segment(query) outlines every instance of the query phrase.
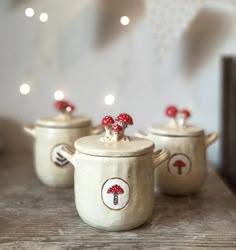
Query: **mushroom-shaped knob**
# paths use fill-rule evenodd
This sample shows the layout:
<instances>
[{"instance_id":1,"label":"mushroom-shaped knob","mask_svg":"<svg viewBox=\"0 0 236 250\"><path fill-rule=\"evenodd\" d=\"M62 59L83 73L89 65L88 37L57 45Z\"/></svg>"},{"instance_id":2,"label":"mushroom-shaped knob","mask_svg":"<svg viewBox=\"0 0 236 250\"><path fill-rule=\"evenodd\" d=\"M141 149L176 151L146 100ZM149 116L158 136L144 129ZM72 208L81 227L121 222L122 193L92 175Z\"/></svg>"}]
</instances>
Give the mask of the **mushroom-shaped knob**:
<instances>
[{"instance_id":1,"label":"mushroom-shaped knob","mask_svg":"<svg viewBox=\"0 0 236 250\"><path fill-rule=\"evenodd\" d=\"M111 127L114 122L114 119L110 116L106 116L102 119L101 123L104 127L105 129L105 136L106 138L110 137L111 133Z\"/></svg>"},{"instance_id":2,"label":"mushroom-shaped knob","mask_svg":"<svg viewBox=\"0 0 236 250\"><path fill-rule=\"evenodd\" d=\"M169 106L167 107L165 112L167 116L171 117L175 117L178 111L176 107L174 106Z\"/></svg>"},{"instance_id":3,"label":"mushroom-shaped knob","mask_svg":"<svg viewBox=\"0 0 236 250\"><path fill-rule=\"evenodd\" d=\"M75 106L67 101L63 100L59 101L56 101L55 104L55 108L56 108L62 112L63 113L68 113L72 112L75 108Z\"/></svg>"},{"instance_id":4,"label":"mushroom-shaped knob","mask_svg":"<svg viewBox=\"0 0 236 250\"><path fill-rule=\"evenodd\" d=\"M186 127L186 122L187 118L191 116L191 114L189 110L187 109L183 109L180 111L181 117L179 124L182 126Z\"/></svg>"},{"instance_id":5,"label":"mushroom-shaped knob","mask_svg":"<svg viewBox=\"0 0 236 250\"><path fill-rule=\"evenodd\" d=\"M66 109L66 107L70 104L66 101L60 100L62 101L56 101L55 104L55 108L60 109Z\"/></svg>"},{"instance_id":6,"label":"mushroom-shaped knob","mask_svg":"<svg viewBox=\"0 0 236 250\"><path fill-rule=\"evenodd\" d=\"M112 131L117 132L118 132L122 131L122 127L118 124L114 124L116 125L112 126Z\"/></svg>"},{"instance_id":7,"label":"mushroom-shaped knob","mask_svg":"<svg viewBox=\"0 0 236 250\"><path fill-rule=\"evenodd\" d=\"M128 114L124 113L122 113L120 114L116 117L117 122L118 121L122 123L120 124L124 124L133 125L133 121L132 117Z\"/></svg>"},{"instance_id":8,"label":"mushroom-shaped knob","mask_svg":"<svg viewBox=\"0 0 236 250\"><path fill-rule=\"evenodd\" d=\"M182 109L181 112L181 114L185 116L186 117L190 117L191 115L190 111L187 109Z\"/></svg>"},{"instance_id":9,"label":"mushroom-shaped knob","mask_svg":"<svg viewBox=\"0 0 236 250\"><path fill-rule=\"evenodd\" d=\"M112 126L113 135L113 137L114 135L113 140L117 142L118 141L120 140L122 136L121 136L123 128L118 124L116 124Z\"/></svg>"},{"instance_id":10,"label":"mushroom-shaped knob","mask_svg":"<svg viewBox=\"0 0 236 250\"><path fill-rule=\"evenodd\" d=\"M101 122L102 125L106 126L110 125L114 123L114 119L110 116L107 116L103 117L103 118Z\"/></svg>"}]
</instances>

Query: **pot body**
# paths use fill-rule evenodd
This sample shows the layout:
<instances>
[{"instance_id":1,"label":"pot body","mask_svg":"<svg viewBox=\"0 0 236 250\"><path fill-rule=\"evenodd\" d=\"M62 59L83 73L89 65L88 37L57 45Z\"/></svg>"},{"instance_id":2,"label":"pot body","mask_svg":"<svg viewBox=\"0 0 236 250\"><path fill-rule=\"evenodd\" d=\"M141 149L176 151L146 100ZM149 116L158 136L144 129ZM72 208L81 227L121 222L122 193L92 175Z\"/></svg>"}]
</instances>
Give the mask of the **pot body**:
<instances>
[{"instance_id":1,"label":"pot body","mask_svg":"<svg viewBox=\"0 0 236 250\"><path fill-rule=\"evenodd\" d=\"M152 153L139 156L121 157L108 157L87 155L82 153L75 153L75 174L74 178L75 188L75 201L77 210L82 220L91 226L111 231L118 231L132 229L144 223L152 214L154 202L154 191L153 187L154 177L154 171Z\"/></svg>"},{"instance_id":2,"label":"pot body","mask_svg":"<svg viewBox=\"0 0 236 250\"><path fill-rule=\"evenodd\" d=\"M66 144L72 146L76 139L90 134L91 130L89 126L81 128L55 128L35 126L35 133L34 156L35 164L34 164L37 176L43 183L49 186L58 187L72 187L74 183L74 168L70 162L59 153L62 146Z\"/></svg>"},{"instance_id":3,"label":"pot body","mask_svg":"<svg viewBox=\"0 0 236 250\"><path fill-rule=\"evenodd\" d=\"M160 165L155 171L155 190L159 189L162 193L173 195L188 195L197 192L202 186L206 178L207 171L206 160L206 144L204 135L196 136L169 136L165 135L149 134L148 137L150 139L155 143L156 148L164 147L168 149L171 155L169 159L165 162Z\"/></svg>"}]
</instances>

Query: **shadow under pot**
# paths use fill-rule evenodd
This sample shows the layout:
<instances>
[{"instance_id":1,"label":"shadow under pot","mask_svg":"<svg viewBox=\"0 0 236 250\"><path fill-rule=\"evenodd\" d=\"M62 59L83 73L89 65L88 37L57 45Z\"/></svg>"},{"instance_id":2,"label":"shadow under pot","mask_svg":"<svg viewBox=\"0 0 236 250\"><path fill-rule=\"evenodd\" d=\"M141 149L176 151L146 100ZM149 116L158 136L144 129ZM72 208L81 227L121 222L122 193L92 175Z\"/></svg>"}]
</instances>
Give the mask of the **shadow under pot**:
<instances>
[{"instance_id":1,"label":"shadow under pot","mask_svg":"<svg viewBox=\"0 0 236 250\"><path fill-rule=\"evenodd\" d=\"M154 171L155 167L168 158L169 154L167 150L163 149L153 153L154 145L152 141L135 137L129 137L129 141L106 141L100 136L87 136L75 141L75 146L76 150L67 146L61 149L61 154L71 162L75 168L75 201L77 210L82 220L88 224L94 227L110 231L119 231L131 229L137 227L145 222L152 214L154 203Z\"/></svg>"},{"instance_id":2,"label":"shadow under pot","mask_svg":"<svg viewBox=\"0 0 236 250\"><path fill-rule=\"evenodd\" d=\"M24 130L29 134L35 138L34 147L34 164L37 175L41 182L49 186L56 187L73 187L74 181L74 169L70 162L60 154L60 150L65 144L69 145L73 145L74 141L78 138L89 135L95 133L99 133L103 131L103 128L101 127L92 128L91 123L91 119L86 117L76 117L66 113L64 114L60 114L54 117L47 117L36 120L36 125L25 125Z\"/></svg>"}]
</instances>

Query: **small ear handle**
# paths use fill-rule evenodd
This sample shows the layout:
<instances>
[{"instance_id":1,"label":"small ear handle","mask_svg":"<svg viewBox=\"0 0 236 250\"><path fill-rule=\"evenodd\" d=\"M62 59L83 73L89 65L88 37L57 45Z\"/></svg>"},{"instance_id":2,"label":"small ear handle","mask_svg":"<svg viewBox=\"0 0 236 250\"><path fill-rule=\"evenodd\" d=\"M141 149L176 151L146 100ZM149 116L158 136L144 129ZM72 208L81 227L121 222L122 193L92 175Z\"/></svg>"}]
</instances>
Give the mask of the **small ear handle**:
<instances>
[{"instance_id":1,"label":"small ear handle","mask_svg":"<svg viewBox=\"0 0 236 250\"><path fill-rule=\"evenodd\" d=\"M211 133L205 136L205 143L206 147L207 147L218 139L219 135L218 133L214 132Z\"/></svg>"},{"instance_id":2,"label":"small ear handle","mask_svg":"<svg viewBox=\"0 0 236 250\"><path fill-rule=\"evenodd\" d=\"M159 165L169 158L170 156L170 154L168 150L166 149L161 149L153 153L153 157L154 169Z\"/></svg>"},{"instance_id":3,"label":"small ear handle","mask_svg":"<svg viewBox=\"0 0 236 250\"><path fill-rule=\"evenodd\" d=\"M99 126L92 127L91 130L91 134L93 135L97 135L102 133L103 131L104 133L104 127L101 125L97 125Z\"/></svg>"},{"instance_id":4,"label":"small ear handle","mask_svg":"<svg viewBox=\"0 0 236 250\"><path fill-rule=\"evenodd\" d=\"M140 130L138 130L134 135L137 137L143 138L147 136L147 134L146 134Z\"/></svg>"},{"instance_id":5,"label":"small ear handle","mask_svg":"<svg viewBox=\"0 0 236 250\"><path fill-rule=\"evenodd\" d=\"M29 124L23 126L24 131L34 137L36 136L36 132L35 127L36 126Z\"/></svg>"},{"instance_id":6,"label":"small ear handle","mask_svg":"<svg viewBox=\"0 0 236 250\"><path fill-rule=\"evenodd\" d=\"M72 147L68 145L65 145L61 148L60 153L63 157L64 157L74 165L74 167L76 167L75 160L75 156L76 150Z\"/></svg>"}]
</instances>

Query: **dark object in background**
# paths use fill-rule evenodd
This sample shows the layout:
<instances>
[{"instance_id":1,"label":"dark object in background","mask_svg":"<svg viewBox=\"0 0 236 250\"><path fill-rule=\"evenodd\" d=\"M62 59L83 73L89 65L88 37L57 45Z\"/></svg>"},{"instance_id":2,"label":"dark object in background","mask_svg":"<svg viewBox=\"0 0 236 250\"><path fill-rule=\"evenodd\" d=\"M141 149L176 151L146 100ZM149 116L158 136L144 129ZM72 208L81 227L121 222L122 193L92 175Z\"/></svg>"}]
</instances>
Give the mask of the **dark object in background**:
<instances>
[{"instance_id":1,"label":"dark object in background","mask_svg":"<svg viewBox=\"0 0 236 250\"><path fill-rule=\"evenodd\" d=\"M222 62L222 171L222 175L225 180L233 191L236 192L236 57L230 56L226 56L228 57L223 57Z\"/></svg>"}]
</instances>

